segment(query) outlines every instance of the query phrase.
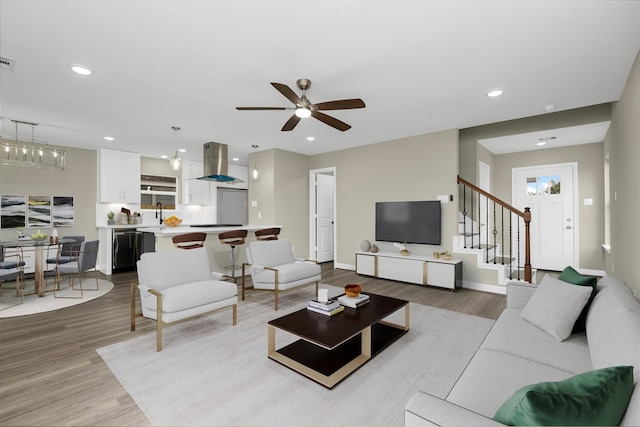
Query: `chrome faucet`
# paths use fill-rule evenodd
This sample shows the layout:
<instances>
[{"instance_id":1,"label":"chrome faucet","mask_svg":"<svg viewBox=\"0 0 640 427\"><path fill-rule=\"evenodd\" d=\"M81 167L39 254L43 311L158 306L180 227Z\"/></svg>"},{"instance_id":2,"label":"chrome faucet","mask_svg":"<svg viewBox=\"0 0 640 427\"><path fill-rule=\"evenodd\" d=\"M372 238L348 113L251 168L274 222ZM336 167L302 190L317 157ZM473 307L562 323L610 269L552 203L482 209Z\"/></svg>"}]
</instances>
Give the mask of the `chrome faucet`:
<instances>
[{"instance_id":1,"label":"chrome faucet","mask_svg":"<svg viewBox=\"0 0 640 427\"><path fill-rule=\"evenodd\" d=\"M161 225L163 224L162 209L162 203L158 202L157 204L156 202L156 218L159 218L159 224Z\"/></svg>"}]
</instances>

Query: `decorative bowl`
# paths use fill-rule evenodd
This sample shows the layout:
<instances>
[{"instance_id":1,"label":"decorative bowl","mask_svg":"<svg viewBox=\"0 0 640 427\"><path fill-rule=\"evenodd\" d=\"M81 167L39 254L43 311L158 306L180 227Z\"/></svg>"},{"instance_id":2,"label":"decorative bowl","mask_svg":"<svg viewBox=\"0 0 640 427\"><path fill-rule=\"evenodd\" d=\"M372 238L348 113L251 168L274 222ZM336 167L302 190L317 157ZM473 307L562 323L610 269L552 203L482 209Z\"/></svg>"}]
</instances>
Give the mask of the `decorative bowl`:
<instances>
[{"instance_id":1,"label":"decorative bowl","mask_svg":"<svg viewBox=\"0 0 640 427\"><path fill-rule=\"evenodd\" d=\"M175 216L170 216L172 217L169 217L164 220L164 224L169 227L176 227L182 223L182 219L179 218Z\"/></svg>"},{"instance_id":2,"label":"decorative bowl","mask_svg":"<svg viewBox=\"0 0 640 427\"><path fill-rule=\"evenodd\" d=\"M45 240L48 239L48 234L42 233L36 233L30 235L31 239L35 241L40 242Z\"/></svg>"},{"instance_id":3,"label":"decorative bowl","mask_svg":"<svg viewBox=\"0 0 640 427\"><path fill-rule=\"evenodd\" d=\"M345 294L349 297L354 298L358 296L360 294L361 290L361 285L359 284L346 284L344 288Z\"/></svg>"}]
</instances>

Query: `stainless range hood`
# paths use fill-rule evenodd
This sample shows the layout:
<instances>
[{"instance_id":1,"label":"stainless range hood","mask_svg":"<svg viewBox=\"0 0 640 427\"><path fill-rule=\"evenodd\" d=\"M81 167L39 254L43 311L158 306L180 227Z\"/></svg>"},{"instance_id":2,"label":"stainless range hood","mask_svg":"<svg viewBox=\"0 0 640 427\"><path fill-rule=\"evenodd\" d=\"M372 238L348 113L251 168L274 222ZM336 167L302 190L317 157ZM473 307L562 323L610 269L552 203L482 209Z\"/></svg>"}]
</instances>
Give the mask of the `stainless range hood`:
<instances>
[{"instance_id":1,"label":"stainless range hood","mask_svg":"<svg viewBox=\"0 0 640 427\"><path fill-rule=\"evenodd\" d=\"M234 183L243 182L242 180L228 175L228 146L225 144L213 142L204 143L203 152L203 174L205 175L197 179L201 180L205 180L221 182Z\"/></svg>"}]
</instances>

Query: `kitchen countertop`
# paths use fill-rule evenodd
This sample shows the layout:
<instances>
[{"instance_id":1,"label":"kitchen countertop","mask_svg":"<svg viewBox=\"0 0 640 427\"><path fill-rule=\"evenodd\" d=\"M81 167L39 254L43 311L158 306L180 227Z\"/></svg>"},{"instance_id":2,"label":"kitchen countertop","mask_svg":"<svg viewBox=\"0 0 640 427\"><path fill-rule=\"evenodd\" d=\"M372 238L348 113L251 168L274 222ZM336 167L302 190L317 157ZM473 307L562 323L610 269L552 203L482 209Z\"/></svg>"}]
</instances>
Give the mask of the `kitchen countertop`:
<instances>
[{"instance_id":1,"label":"kitchen countertop","mask_svg":"<svg viewBox=\"0 0 640 427\"><path fill-rule=\"evenodd\" d=\"M260 229L276 227L281 228L281 226L273 225L244 225L234 226L212 227L194 227L181 225L176 227L158 226L144 226L138 227L139 231L150 233L153 233L157 236L169 236L179 234L194 232L202 232L210 234L217 234L228 231L243 229L250 231L260 230Z\"/></svg>"},{"instance_id":2,"label":"kitchen countertop","mask_svg":"<svg viewBox=\"0 0 640 427\"><path fill-rule=\"evenodd\" d=\"M114 225L98 225L97 228L100 229L122 229L139 228L154 227L158 228L158 225L152 224L120 224L116 224Z\"/></svg>"}]
</instances>

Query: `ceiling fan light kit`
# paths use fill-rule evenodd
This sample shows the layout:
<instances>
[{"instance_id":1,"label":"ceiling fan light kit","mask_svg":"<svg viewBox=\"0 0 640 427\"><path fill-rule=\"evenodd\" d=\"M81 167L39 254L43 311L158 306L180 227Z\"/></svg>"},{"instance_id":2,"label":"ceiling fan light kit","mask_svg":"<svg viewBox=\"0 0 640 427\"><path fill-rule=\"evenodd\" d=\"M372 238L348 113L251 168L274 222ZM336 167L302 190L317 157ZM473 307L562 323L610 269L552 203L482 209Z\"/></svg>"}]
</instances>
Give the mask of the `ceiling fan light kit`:
<instances>
[{"instance_id":1,"label":"ceiling fan light kit","mask_svg":"<svg viewBox=\"0 0 640 427\"><path fill-rule=\"evenodd\" d=\"M332 127L341 131L345 131L351 128L351 126L333 117L320 112L326 110L336 110L366 108L366 105L362 99L348 99L331 101L315 104L311 103L306 96L306 91L311 87L311 81L308 79L301 79L297 80L297 86L302 92L300 97L288 86L281 83L271 82L271 85L290 101L294 104L294 107L236 107L237 110L245 111L250 110L294 110L294 113L281 129L283 131L290 131L294 129L301 119L305 118L312 117Z\"/></svg>"}]
</instances>

